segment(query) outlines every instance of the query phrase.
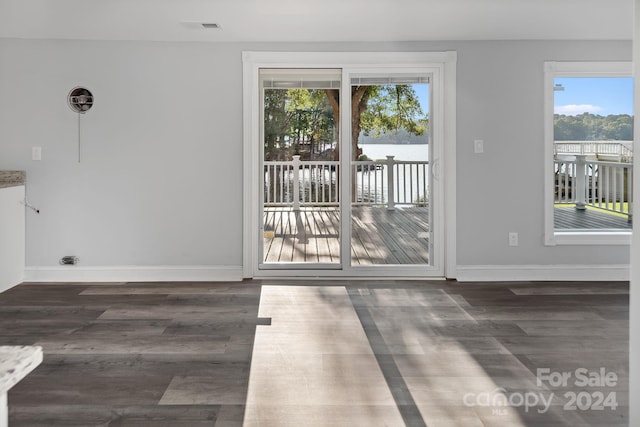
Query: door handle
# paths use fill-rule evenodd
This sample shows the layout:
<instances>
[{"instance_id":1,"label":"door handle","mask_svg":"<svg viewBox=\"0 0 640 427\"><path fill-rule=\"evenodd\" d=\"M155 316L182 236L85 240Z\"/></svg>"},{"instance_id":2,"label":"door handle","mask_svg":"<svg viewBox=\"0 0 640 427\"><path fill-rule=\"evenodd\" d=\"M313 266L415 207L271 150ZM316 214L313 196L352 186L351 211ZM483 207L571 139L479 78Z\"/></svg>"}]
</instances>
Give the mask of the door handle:
<instances>
[{"instance_id":1,"label":"door handle","mask_svg":"<svg viewBox=\"0 0 640 427\"><path fill-rule=\"evenodd\" d=\"M438 159L434 159L433 162L431 170L433 178L437 181L439 180L440 172L440 160Z\"/></svg>"}]
</instances>

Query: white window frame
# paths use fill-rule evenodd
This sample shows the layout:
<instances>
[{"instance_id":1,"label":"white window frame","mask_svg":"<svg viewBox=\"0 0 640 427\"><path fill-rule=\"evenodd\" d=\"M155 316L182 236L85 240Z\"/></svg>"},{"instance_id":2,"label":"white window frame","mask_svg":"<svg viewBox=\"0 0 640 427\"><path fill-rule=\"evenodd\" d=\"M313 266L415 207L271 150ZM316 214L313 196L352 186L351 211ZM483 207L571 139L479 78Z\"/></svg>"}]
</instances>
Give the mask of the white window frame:
<instances>
[{"instance_id":1,"label":"white window frame","mask_svg":"<svg viewBox=\"0 0 640 427\"><path fill-rule=\"evenodd\" d=\"M560 77L633 77L632 62L622 61L575 62L566 62L546 61L544 65L544 130L545 134L544 155L544 198L545 246L566 245L631 245L631 231L592 231L580 232L576 231L560 232L554 230L554 165L553 161L554 141L554 79Z\"/></svg>"},{"instance_id":2,"label":"white window frame","mask_svg":"<svg viewBox=\"0 0 640 427\"><path fill-rule=\"evenodd\" d=\"M456 170L455 166L456 138L456 52L442 52L243 52L243 141L244 145L243 250L243 277L250 278L288 276L311 276L316 275L324 277L336 276L345 277L379 276L383 272L356 270L347 266L342 270L302 270L286 272L274 272L259 269L259 254L255 230L260 219L256 215L259 196L255 175L258 168L258 159L256 139L259 135L259 102L259 68L340 68L344 73L374 69L394 72L435 67L441 70L440 88L441 100L437 107L444 122L438 133L443 142L441 146L443 151L434 162L433 178L444 177L444 187L442 194L443 218L434 219L444 223L440 261L440 277L456 278L456 236L455 232L456 204ZM412 274L408 268L398 269L398 277L423 277L428 270L419 266ZM350 235L350 221L342 221L342 235ZM350 90L349 79L343 79L343 93ZM343 128L342 135L351 135L347 128ZM394 270L391 265L386 274L393 274ZM343 120L342 127L346 126L348 121ZM444 217L452 219L445 222Z\"/></svg>"}]
</instances>

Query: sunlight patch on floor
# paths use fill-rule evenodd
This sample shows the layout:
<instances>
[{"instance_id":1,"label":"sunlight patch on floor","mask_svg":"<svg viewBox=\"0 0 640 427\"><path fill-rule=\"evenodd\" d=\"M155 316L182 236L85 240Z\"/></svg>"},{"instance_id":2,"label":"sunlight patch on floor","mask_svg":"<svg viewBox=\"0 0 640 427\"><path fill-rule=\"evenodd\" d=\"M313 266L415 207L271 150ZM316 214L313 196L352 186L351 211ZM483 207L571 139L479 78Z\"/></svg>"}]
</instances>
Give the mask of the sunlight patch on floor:
<instances>
[{"instance_id":1,"label":"sunlight patch on floor","mask_svg":"<svg viewBox=\"0 0 640 427\"><path fill-rule=\"evenodd\" d=\"M425 335L408 324L401 334L384 334L384 325L380 328L384 347L377 345L367 333L368 328L358 314L348 290L341 286L263 286L259 312L259 317L271 317L271 326L258 325L255 337L244 422L245 427L272 426L405 426L407 419L406 406L414 406L417 425L440 426L484 426L483 422L496 417L463 403L465 393L484 393L494 391L499 387L467 352L466 347L455 340ZM409 400L398 402L398 390L390 390L389 372L400 372L398 380L410 391ZM503 411L497 419L514 427L523 425L516 411ZM475 345L495 352L500 343L484 341ZM374 349L383 348L387 354L374 354ZM439 299L435 297L432 302L437 306ZM430 310L426 301L425 314Z\"/></svg>"}]
</instances>

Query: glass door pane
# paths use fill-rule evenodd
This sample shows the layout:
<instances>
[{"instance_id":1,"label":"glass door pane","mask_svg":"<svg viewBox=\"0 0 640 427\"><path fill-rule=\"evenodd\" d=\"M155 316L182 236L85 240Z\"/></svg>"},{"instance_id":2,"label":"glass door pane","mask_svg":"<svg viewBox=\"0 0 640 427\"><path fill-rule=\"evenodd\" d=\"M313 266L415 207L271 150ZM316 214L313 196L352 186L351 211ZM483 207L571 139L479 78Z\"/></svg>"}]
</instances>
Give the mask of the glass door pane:
<instances>
[{"instance_id":1,"label":"glass door pane","mask_svg":"<svg viewBox=\"0 0 640 427\"><path fill-rule=\"evenodd\" d=\"M340 203L339 186L340 170L338 150L339 146L340 70L261 69L260 77L262 89L263 118L262 137L264 146L261 158L261 184L264 189L261 202L262 215L261 240L261 268L280 267L292 268L292 264L304 268L317 268L322 265L340 267Z\"/></svg>"},{"instance_id":2,"label":"glass door pane","mask_svg":"<svg viewBox=\"0 0 640 427\"><path fill-rule=\"evenodd\" d=\"M430 192L429 125L430 86L428 77L409 76L355 78L351 80L352 107L351 164L351 202L352 206L351 249L351 266L376 265L432 265L430 254L432 235Z\"/></svg>"}]
</instances>

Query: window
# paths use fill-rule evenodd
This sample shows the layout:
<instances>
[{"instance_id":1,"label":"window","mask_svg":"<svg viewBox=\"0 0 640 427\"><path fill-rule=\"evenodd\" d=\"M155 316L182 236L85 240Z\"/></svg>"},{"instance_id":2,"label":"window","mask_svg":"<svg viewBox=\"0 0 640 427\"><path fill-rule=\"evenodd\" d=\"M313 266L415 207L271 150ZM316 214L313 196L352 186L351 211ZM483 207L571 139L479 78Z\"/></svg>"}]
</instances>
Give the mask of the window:
<instances>
[{"instance_id":1,"label":"window","mask_svg":"<svg viewBox=\"0 0 640 427\"><path fill-rule=\"evenodd\" d=\"M545 66L545 192L545 240L547 245L564 244L626 244L630 242L631 224L633 212L632 196L633 154L633 81L631 75L631 64L623 62L547 62Z\"/></svg>"}]
</instances>

